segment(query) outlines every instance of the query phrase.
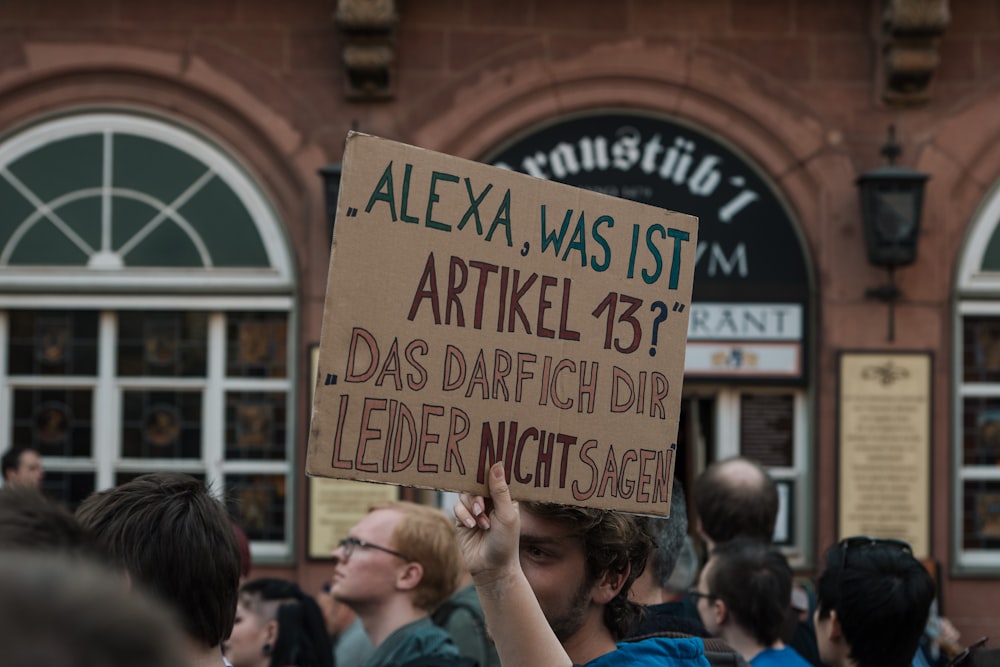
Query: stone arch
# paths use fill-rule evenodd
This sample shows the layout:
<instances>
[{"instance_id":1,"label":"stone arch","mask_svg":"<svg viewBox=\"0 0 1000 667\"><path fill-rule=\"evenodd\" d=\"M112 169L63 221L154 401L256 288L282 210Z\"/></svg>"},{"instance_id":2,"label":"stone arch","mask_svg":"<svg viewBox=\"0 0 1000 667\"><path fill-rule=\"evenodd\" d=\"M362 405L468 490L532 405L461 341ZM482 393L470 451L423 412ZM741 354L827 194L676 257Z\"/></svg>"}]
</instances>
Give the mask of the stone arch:
<instances>
[{"instance_id":1,"label":"stone arch","mask_svg":"<svg viewBox=\"0 0 1000 667\"><path fill-rule=\"evenodd\" d=\"M688 49L680 44L649 45L640 40L599 47L579 56L555 62L528 61L488 73L473 81L460 81L448 91L448 107L442 112L437 106L433 118L412 119L418 126L412 137L417 145L474 159L525 128L555 117L593 108L635 108L675 116L709 130L750 156L782 190L800 223L804 244L814 258L819 243L846 246L861 242L860 227L856 226L854 179L856 171L841 144L842 135L783 84L731 57L709 49Z\"/></svg>"},{"instance_id":2,"label":"stone arch","mask_svg":"<svg viewBox=\"0 0 1000 667\"><path fill-rule=\"evenodd\" d=\"M118 45L27 44L23 66L0 78L0 127L6 128L4 135L14 134L28 125L62 114L91 110L117 110L174 119L234 156L259 186L284 224L284 233L298 272L325 271L326 247L322 184L315 171L326 162L322 149L306 140L286 116L271 108L239 83L200 59L185 55ZM318 281L302 280L303 291Z\"/></svg>"}]
</instances>

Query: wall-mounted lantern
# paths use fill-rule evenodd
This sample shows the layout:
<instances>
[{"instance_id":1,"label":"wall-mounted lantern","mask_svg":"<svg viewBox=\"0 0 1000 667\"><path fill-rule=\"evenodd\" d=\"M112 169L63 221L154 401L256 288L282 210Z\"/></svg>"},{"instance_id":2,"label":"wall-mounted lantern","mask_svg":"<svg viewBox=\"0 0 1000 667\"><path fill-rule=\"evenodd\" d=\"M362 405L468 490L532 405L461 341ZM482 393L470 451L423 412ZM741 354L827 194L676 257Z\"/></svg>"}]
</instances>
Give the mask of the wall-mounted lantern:
<instances>
[{"instance_id":1,"label":"wall-mounted lantern","mask_svg":"<svg viewBox=\"0 0 1000 667\"><path fill-rule=\"evenodd\" d=\"M866 296L887 302L889 307L889 322L888 341L894 340L894 303L902 295L894 282L894 271L896 267L912 264L916 257L925 185L929 175L893 164L902 151L896 142L894 126L890 126L887 143L881 149L889 164L864 173L855 180L859 189L868 260L872 265L886 267L889 273L889 284L867 290Z\"/></svg>"}]
</instances>

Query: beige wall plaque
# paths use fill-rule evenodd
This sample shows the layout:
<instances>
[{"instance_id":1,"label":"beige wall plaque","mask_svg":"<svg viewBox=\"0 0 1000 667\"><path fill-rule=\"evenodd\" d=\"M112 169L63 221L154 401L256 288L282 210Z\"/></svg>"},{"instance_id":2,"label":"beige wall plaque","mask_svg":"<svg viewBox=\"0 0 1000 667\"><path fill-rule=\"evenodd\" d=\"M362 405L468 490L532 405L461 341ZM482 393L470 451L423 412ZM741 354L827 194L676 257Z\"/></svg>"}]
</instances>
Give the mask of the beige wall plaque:
<instances>
[{"instance_id":1,"label":"beige wall plaque","mask_svg":"<svg viewBox=\"0 0 1000 667\"><path fill-rule=\"evenodd\" d=\"M839 534L841 538L854 535L901 539L909 542L917 558L929 556L930 518L931 357L929 353L842 353L839 365Z\"/></svg>"}]
</instances>

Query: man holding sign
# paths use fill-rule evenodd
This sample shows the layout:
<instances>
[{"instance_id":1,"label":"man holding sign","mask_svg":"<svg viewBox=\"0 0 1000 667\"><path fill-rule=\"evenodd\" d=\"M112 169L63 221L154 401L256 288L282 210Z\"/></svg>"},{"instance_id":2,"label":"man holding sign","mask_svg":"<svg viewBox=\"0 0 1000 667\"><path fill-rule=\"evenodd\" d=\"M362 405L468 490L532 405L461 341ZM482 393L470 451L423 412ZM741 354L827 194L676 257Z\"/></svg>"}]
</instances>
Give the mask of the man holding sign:
<instances>
[{"instance_id":1,"label":"man holding sign","mask_svg":"<svg viewBox=\"0 0 1000 667\"><path fill-rule=\"evenodd\" d=\"M490 469L490 499L463 493L455 509L463 555L473 576L502 665L506 667L568 666L607 667L642 665L707 667L712 664L745 664L735 652L709 653L703 640L695 637L676 638L658 637L619 643L636 617L636 605L628 600L628 589L644 565L650 542L641 517L592 509L513 502L501 463Z\"/></svg>"}]
</instances>

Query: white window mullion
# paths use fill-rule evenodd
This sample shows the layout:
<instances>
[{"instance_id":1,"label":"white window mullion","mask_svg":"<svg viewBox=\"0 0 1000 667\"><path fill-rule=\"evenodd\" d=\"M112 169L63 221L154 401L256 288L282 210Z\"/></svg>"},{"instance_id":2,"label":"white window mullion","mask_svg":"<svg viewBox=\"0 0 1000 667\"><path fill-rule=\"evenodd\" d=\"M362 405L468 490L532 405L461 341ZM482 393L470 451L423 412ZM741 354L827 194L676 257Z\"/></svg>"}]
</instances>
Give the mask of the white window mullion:
<instances>
[{"instance_id":1,"label":"white window mullion","mask_svg":"<svg viewBox=\"0 0 1000 667\"><path fill-rule=\"evenodd\" d=\"M3 380L0 384L0 424L6 425L0 431L0 451L7 451L11 444L10 440L12 428L12 396L8 379L8 360L9 320L6 311L0 311L0 376Z\"/></svg>"},{"instance_id":2,"label":"white window mullion","mask_svg":"<svg viewBox=\"0 0 1000 667\"><path fill-rule=\"evenodd\" d=\"M740 391L729 389L721 389L718 395L718 403L716 411L716 450L715 454L716 460L726 459L740 454L740 435L739 431L740 419Z\"/></svg>"},{"instance_id":3,"label":"white window mullion","mask_svg":"<svg viewBox=\"0 0 1000 667\"><path fill-rule=\"evenodd\" d=\"M224 491L223 481L225 426L225 385L226 363L226 318L224 313L215 312L209 316L207 349L208 354L206 387L202 399L202 456L207 481L211 488L220 492Z\"/></svg>"},{"instance_id":4,"label":"white window mullion","mask_svg":"<svg viewBox=\"0 0 1000 667\"><path fill-rule=\"evenodd\" d=\"M121 392L116 382L117 368L117 314L108 310L100 314L98 328L98 371L94 394L92 422L93 426L93 446L92 455L94 459L96 478L96 489L106 489L115 485L115 474L116 466L121 457Z\"/></svg>"}]
</instances>

